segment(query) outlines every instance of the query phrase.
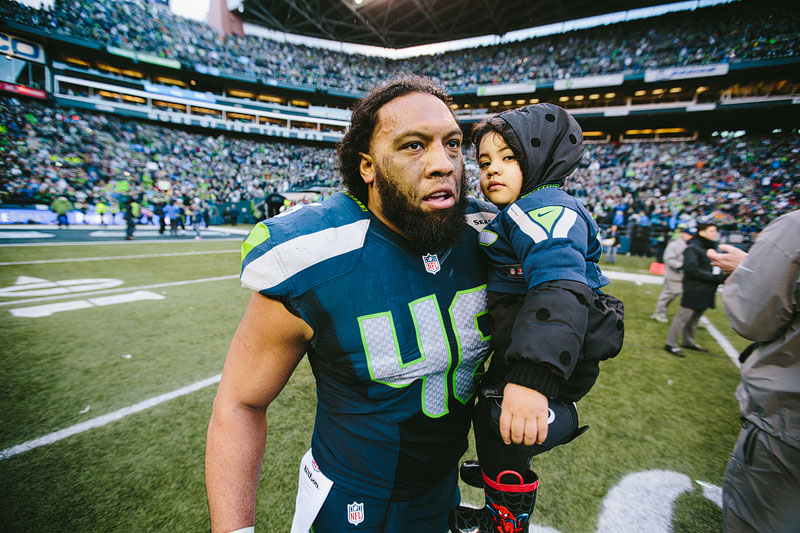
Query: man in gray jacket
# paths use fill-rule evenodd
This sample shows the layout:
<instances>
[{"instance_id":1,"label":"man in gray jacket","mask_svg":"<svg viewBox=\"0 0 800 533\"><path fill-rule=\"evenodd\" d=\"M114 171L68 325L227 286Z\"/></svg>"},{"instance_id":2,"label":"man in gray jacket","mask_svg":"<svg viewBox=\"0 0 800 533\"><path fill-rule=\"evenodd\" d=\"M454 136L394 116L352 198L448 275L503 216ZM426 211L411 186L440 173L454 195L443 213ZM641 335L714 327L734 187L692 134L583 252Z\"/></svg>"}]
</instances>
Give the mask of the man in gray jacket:
<instances>
[{"instance_id":1,"label":"man in gray jacket","mask_svg":"<svg viewBox=\"0 0 800 533\"><path fill-rule=\"evenodd\" d=\"M780 217L765 227L748 255L732 246L721 245L722 254L709 249L708 255L714 265L733 273L724 286L723 297L726 314L732 327L741 335L756 342L742 354L741 382L736 392L744 422L728 465L723 484L723 523L725 532L779 532L796 531L800 520L800 209Z\"/></svg>"},{"instance_id":2,"label":"man in gray jacket","mask_svg":"<svg viewBox=\"0 0 800 533\"><path fill-rule=\"evenodd\" d=\"M683 271L683 253L687 246L687 241L691 239L695 232L694 228L689 228L687 224L682 223L677 226L680 230L679 235L670 241L665 250L663 259L665 267L663 288L660 294L654 311L650 318L662 323L668 323L666 314L667 308L672 301L682 295Z\"/></svg>"}]
</instances>

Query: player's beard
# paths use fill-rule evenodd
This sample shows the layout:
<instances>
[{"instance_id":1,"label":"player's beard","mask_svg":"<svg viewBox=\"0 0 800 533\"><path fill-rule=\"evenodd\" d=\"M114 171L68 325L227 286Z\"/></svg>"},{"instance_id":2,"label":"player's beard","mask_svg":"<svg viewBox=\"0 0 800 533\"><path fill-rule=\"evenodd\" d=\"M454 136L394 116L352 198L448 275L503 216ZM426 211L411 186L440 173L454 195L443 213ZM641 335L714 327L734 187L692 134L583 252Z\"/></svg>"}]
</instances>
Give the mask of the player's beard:
<instances>
[{"instance_id":1,"label":"player's beard","mask_svg":"<svg viewBox=\"0 0 800 533\"><path fill-rule=\"evenodd\" d=\"M459 194L455 204L450 208L438 210L424 210L415 203L419 194L403 190L394 179L390 179L378 165L376 169L375 186L380 199L382 215L408 237L414 250L422 254L442 251L460 242L465 229L464 219L468 202L466 194L467 187L465 173L461 171Z\"/></svg>"}]
</instances>

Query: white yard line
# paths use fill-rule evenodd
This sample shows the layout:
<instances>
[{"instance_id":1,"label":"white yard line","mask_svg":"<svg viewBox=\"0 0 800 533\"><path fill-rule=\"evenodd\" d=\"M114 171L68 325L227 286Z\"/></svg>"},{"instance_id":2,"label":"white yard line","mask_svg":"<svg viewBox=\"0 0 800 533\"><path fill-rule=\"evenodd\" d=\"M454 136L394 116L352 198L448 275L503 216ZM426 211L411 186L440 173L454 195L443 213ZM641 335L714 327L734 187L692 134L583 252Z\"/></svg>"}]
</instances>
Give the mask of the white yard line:
<instances>
[{"instance_id":1,"label":"white yard line","mask_svg":"<svg viewBox=\"0 0 800 533\"><path fill-rule=\"evenodd\" d=\"M187 239L174 240L168 239L138 239L133 241L121 240L91 241L57 242L41 242L6 244L0 244L0 248L17 247L29 247L68 246L83 246L106 245L114 244L121 245L152 244L196 243L195 241ZM218 237L208 242L242 241L242 237Z\"/></svg>"},{"instance_id":2,"label":"white yard line","mask_svg":"<svg viewBox=\"0 0 800 533\"><path fill-rule=\"evenodd\" d=\"M707 317L703 316L700 320L701 323L705 325L707 330L718 343L736 366L740 368L741 364L739 361L739 354L726 337L711 323Z\"/></svg>"},{"instance_id":3,"label":"white yard line","mask_svg":"<svg viewBox=\"0 0 800 533\"><path fill-rule=\"evenodd\" d=\"M63 439L122 419L128 416L145 410L181 396L194 392L215 384L221 380L221 374L212 377L164 394L148 399L138 403L74 425L66 428L0 451L0 461L39 447L53 443Z\"/></svg>"},{"instance_id":4,"label":"white yard line","mask_svg":"<svg viewBox=\"0 0 800 533\"><path fill-rule=\"evenodd\" d=\"M710 321L707 317L703 316L700 321L708 331L738 368L741 366L738 358L739 354L729 341ZM631 274L623 272L611 271L604 270L604 274L611 279L626 281L631 281L639 283L643 283L663 285L663 277L659 276L642 274Z\"/></svg>"},{"instance_id":5,"label":"white yard line","mask_svg":"<svg viewBox=\"0 0 800 533\"><path fill-rule=\"evenodd\" d=\"M603 269L603 274L609 278L614 280L618 280L652 284L663 285L664 281L663 277L649 274L634 274L623 272L607 270Z\"/></svg>"},{"instance_id":6,"label":"white yard line","mask_svg":"<svg viewBox=\"0 0 800 533\"><path fill-rule=\"evenodd\" d=\"M103 261L133 259L154 258L195 255L233 253L239 253L240 249L232 249L230 250L208 251L180 252L157 254L147 254L82 258L47 259L41 260L18 261L8 262L0 262L0 266L43 264L78 262Z\"/></svg>"},{"instance_id":7,"label":"white yard line","mask_svg":"<svg viewBox=\"0 0 800 533\"><path fill-rule=\"evenodd\" d=\"M91 296L101 294L105 294L143 290L192 284L234 279L238 278L239 275L224 276L172 282L133 287L125 287L80 293L72 293L19 300L0 302L0 307L17 305L24 303L29 303L62 299L67 298Z\"/></svg>"}]
</instances>

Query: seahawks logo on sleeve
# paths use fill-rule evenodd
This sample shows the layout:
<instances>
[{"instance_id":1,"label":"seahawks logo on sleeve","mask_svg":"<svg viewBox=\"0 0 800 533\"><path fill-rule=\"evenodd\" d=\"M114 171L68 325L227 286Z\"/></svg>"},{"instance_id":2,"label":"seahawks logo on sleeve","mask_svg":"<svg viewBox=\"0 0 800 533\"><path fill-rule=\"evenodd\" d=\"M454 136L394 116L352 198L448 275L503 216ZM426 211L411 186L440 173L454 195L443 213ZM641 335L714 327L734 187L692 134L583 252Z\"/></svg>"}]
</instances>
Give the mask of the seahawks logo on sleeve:
<instances>
[{"instance_id":1,"label":"seahawks logo on sleeve","mask_svg":"<svg viewBox=\"0 0 800 533\"><path fill-rule=\"evenodd\" d=\"M574 210L563 206L547 206L538 208L526 213L516 204L512 204L508 209L509 216L525 234L532 238L536 244L551 238L567 238L570 230L575 224L578 216Z\"/></svg>"}]
</instances>

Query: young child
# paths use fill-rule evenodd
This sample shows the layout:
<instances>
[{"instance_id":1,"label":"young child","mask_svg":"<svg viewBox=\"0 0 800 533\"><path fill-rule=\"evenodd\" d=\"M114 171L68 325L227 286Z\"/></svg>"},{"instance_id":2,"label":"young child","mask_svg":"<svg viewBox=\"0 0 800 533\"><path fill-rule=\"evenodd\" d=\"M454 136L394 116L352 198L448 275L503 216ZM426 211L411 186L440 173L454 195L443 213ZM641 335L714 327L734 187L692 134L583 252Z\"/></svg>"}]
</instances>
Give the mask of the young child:
<instances>
[{"instance_id":1,"label":"young child","mask_svg":"<svg viewBox=\"0 0 800 533\"><path fill-rule=\"evenodd\" d=\"M599 361L617 355L623 339L622 302L598 290L609 282L597 265L603 251L595 221L579 201L560 189L583 156L582 131L576 121L562 108L546 103L503 112L476 125L471 136L477 151L481 188L488 199L503 211L480 233L480 243L489 258L489 309L494 355L483 379L473 421L479 462L462 465L462 477L467 483L485 488L486 505L483 509L455 508L450 517L451 531L509 532L526 530L535 501L539 477L529 468L532 456L569 441L588 428L578 428L575 404L593 385L599 373Z\"/></svg>"}]
</instances>

